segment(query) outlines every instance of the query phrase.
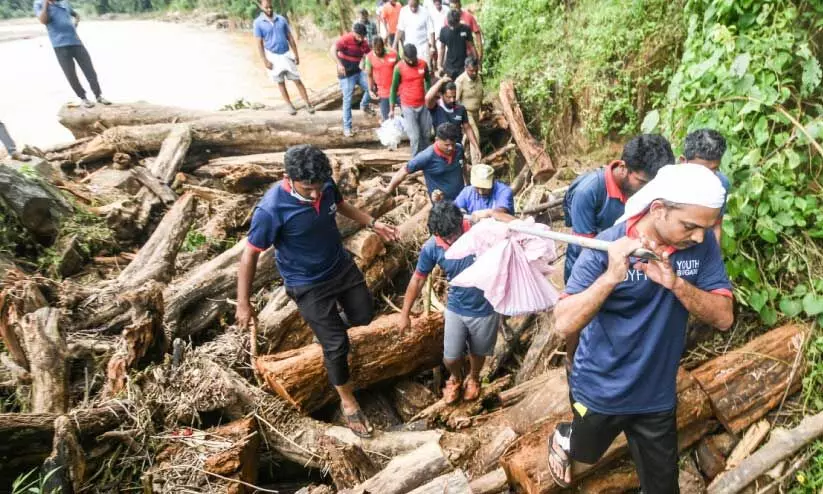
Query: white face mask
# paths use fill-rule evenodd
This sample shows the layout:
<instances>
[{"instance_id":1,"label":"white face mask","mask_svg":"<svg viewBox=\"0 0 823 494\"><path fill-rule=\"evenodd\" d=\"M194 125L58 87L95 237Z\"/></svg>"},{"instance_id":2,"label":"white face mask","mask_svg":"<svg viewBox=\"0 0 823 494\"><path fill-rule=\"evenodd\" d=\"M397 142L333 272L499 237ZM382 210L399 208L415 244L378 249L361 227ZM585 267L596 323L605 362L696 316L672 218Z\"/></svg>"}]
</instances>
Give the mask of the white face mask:
<instances>
[{"instance_id":1,"label":"white face mask","mask_svg":"<svg viewBox=\"0 0 823 494\"><path fill-rule=\"evenodd\" d=\"M313 203L314 201L313 199L307 198L303 196L297 192L293 182L290 178L289 180L290 190L290 195L300 201L304 202Z\"/></svg>"}]
</instances>

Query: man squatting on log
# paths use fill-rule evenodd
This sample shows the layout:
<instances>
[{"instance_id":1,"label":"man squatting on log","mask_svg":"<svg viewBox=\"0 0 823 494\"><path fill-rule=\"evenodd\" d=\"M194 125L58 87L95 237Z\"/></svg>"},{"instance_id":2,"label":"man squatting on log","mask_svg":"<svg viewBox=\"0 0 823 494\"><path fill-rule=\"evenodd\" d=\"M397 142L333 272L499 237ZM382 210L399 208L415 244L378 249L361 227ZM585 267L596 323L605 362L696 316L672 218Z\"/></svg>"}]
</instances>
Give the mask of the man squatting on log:
<instances>
[{"instance_id":1,"label":"man squatting on log","mask_svg":"<svg viewBox=\"0 0 823 494\"><path fill-rule=\"evenodd\" d=\"M500 318L480 289L450 286L448 290L447 308L445 314L444 343L444 354L443 361L451 375L442 393L446 404L456 403L461 397L468 402L478 398L480 393L480 381L479 374L487 357L493 354L500 322ZM458 260L445 259L446 250L470 227L462 212L452 201L443 200L434 204L428 218L428 228L432 236L422 247L415 272L406 290L402 311L401 329L408 330L411 326L410 313L415 301L420 294L427 278L436 266L440 266L449 281L473 264L476 256L471 255ZM491 216L497 220L507 222L515 218L503 212L492 209ZM469 349L470 372L464 383L463 377L464 358L467 345Z\"/></svg>"},{"instance_id":2,"label":"man squatting on log","mask_svg":"<svg viewBox=\"0 0 823 494\"><path fill-rule=\"evenodd\" d=\"M329 159L317 146L302 145L289 148L284 157L284 179L270 188L254 209L246 247L239 266L236 320L241 328L257 322L249 299L259 253L274 245L276 263L284 282L287 295L295 301L301 315L308 323L323 349L324 363L331 383L339 394L345 419L354 433L362 437L370 436L372 428L355 399L347 361L349 350L348 327L370 324L374 314L373 301L362 274L344 248L336 221L338 212L366 227L370 227L386 241L396 240L396 228L378 221L345 201L333 179ZM342 307L344 315L337 312L337 304Z\"/></svg>"},{"instance_id":3,"label":"man squatting on log","mask_svg":"<svg viewBox=\"0 0 823 494\"><path fill-rule=\"evenodd\" d=\"M691 164L662 167L655 178L627 201L624 214L597 238L613 241L607 253L584 249L574 266L563 297L554 309L556 329L565 336L580 335L579 344L574 355L570 379L573 422L559 424L547 440L551 476L562 487L572 482L572 461L595 464L620 432L624 432L645 493L678 493L678 468L675 383L678 364L685 345L686 326L690 314L723 331L733 324L731 287L712 228L717 220L726 194L721 182L708 167ZM640 246L654 250L663 260L646 262L629 255Z\"/></svg>"}]
</instances>

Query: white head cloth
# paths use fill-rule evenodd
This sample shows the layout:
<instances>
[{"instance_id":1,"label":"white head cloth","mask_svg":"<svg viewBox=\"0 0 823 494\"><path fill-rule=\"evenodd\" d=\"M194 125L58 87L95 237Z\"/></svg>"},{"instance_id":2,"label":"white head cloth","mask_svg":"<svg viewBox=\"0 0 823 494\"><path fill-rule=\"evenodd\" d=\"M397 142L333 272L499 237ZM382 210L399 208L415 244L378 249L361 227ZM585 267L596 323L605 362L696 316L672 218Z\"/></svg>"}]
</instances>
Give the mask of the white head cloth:
<instances>
[{"instance_id":1,"label":"white head cloth","mask_svg":"<svg viewBox=\"0 0 823 494\"><path fill-rule=\"evenodd\" d=\"M718 209L723 206L726 194L721 182L714 172L702 165L686 163L687 164L668 165L661 168L654 179L650 181L642 188L627 200L624 213L614 224L620 223L647 210L652 202L659 199L681 204L696 205Z\"/></svg>"}]
</instances>

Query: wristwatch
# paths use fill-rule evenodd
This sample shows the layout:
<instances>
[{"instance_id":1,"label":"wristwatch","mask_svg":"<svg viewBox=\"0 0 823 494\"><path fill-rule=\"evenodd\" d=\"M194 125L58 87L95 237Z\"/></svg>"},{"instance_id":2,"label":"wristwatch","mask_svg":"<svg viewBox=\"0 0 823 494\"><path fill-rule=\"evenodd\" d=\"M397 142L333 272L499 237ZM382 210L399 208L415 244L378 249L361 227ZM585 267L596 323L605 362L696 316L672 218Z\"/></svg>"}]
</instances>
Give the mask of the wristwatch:
<instances>
[{"instance_id":1,"label":"wristwatch","mask_svg":"<svg viewBox=\"0 0 823 494\"><path fill-rule=\"evenodd\" d=\"M369 228L374 228L375 225L377 220L375 219L377 218L372 218L370 222L369 223Z\"/></svg>"}]
</instances>

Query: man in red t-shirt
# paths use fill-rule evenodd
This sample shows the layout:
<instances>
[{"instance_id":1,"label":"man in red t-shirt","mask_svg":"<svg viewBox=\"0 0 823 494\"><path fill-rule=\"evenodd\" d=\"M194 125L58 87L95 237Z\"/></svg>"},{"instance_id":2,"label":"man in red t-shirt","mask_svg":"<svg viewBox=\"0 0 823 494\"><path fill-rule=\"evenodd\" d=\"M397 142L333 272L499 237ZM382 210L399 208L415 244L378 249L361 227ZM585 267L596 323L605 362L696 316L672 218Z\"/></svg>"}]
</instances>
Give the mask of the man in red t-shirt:
<instances>
[{"instance_id":1,"label":"man in red t-shirt","mask_svg":"<svg viewBox=\"0 0 823 494\"><path fill-rule=\"evenodd\" d=\"M429 136L431 132L431 118L425 102L425 96L430 84L430 72L425 61L418 59L416 46L410 43L403 46L403 60L397 63L393 75L390 97L390 118L395 115L395 107L399 100L403 116L405 130L409 137L413 157L429 145Z\"/></svg>"},{"instance_id":2,"label":"man in red t-shirt","mask_svg":"<svg viewBox=\"0 0 823 494\"><path fill-rule=\"evenodd\" d=\"M339 83L343 96L343 130L346 137L352 136L352 120L351 105L355 87L359 85L364 93L360 103L360 110L373 115L375 111L369 107L370 100L368 83L366 75L361 68L362 60L371 50L366 39L367 34L366 27L360 23L355 23L351 32L340 37L330 49L330 55L337 63L337 68Z\"/></svg>"},{"instance_id":3,"label":"man in red t-shirt","mask_svg":"<svg viewBox=\"0 0 823 494\"><path fill-rule=\"evenodd\" d=\"M394 45L402 4L396 0L391 0L385 3L381 8L380 17L383 23L386 27L387 37L387 42L390 47Z\"/></svg>"},{"instance_id":4,"label":"man in red t-shirt","mask_svg":"<svg viewBox=\"0 0 823 494\"><path fill-rule=\"evenodd\" d=\"M379 100L382 121L389 119L390 107L390 97L392 81L395 66L398 60L397 53L391 49L386 50L384 42L382 38L377 37L374 39L373 50L367 56L365 64L369 87L371 92L370 97Z\"/></svg>"}]
</instances>

